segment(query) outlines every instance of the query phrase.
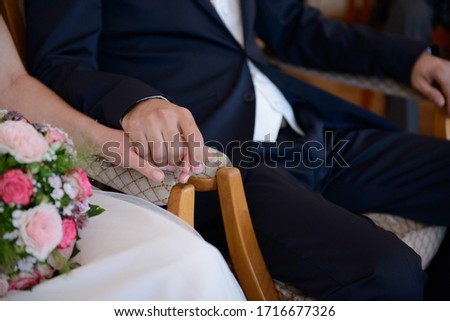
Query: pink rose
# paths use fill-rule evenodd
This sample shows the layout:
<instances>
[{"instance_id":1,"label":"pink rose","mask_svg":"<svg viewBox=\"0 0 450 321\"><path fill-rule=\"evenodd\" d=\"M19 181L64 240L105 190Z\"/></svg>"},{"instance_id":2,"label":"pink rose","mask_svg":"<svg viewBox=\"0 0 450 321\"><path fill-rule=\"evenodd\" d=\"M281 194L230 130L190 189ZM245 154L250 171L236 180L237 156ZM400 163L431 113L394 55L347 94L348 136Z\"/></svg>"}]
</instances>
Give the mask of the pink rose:
<instances>
[{"instance_id":1,"label":"pink rose","mask_svg":"<svg viewBox=\"0 0 450 321\"><path fill-rule=\"evenodd\" d=\"M31 179L20 170L18 169L13 169L4 173L0 180L0 197L5 203L10 204L22 205L25 206L29 204L31 200L31 196L33 195L33 187Z\"/></svg>"},{"instance_id":2,"label":"pink rose","mask_svg":"<svg viewBox=\"0 0 450 321\"><path fill-rule=\"evenodd\" d=\"M62 222L63 236L62 240L57 247L59 249L65 249L71 247L72 245L75 241L77 236L77 230L76 225L73 219L63 219Z\"/></svg>"},{"instance_id":3,"label":"pink rose","mask_svg":"<svg viewBox=\"0 0 450 321\"><path fill-rule=\"evenodd\" d=\"M0 153L10 153L18 162L25 163L29 163L41 161L43 160L45 155L49 148L48 144L44 137L31 125L27 123L19 121L6 121L0 124Z\"/></svg>"},{"instance_id":4,"label":"pink rose","mask_svg":"<svg viewBox=\"0 0 450 321\"><path fill-rule=\"evenodd\" d=\"M38 271L34 271L31 273L21 273L17 276L10 280L9 285L9 291L18 290L25 290L30 288L34 286L40 282L40 275Z\"/></svg>"},{"instance_id":5,"label":"pink rose","mask_svg":"<svg viewBox=\"0 0 450 321\"><path fill-rule=\"evenodd\" d=\"M14 223L19 229L20 236L26 247L26 251L41 261L45 260L61 241L63 236L62 220L57 210L53 205L47 204L41 204L26 211L23 211L19 217Z\"/></svg>"},{"instance_id":6,"label":"pink rose","mask_svg":"<svg viewBox=\"0 0 450 321\"><path fill-rule=\"evenodd\" d=\"M68 136L62 131L56 128L49 127L46 132L46 133L45 137L50 145L54 146L59 147L65 144L68 140Z\"/></svg>"},{"instance_id":7,"label":"pink rose","mask_svg":"<svg viewBox=\"0 0 450 321\"><path fill-rule=\"evenodd\" d=\"M73 195L69 195L78 200L83 200L92 196L92 186L86 173L80 168L76 168L64 177L64 180L69 183L73 191ZM67 193L68 188L65 188Z\"/></svg>"}]
</instances>

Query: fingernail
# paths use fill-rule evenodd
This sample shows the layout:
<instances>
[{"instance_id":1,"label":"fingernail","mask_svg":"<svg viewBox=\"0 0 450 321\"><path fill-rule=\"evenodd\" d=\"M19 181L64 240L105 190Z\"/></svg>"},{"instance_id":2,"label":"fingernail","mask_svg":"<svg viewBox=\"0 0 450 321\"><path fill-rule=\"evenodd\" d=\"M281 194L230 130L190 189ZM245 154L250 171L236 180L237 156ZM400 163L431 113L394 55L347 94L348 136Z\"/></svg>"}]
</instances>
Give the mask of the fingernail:
<instances>
[{"instance_id":1,"label":"fingernail","mask_svg":"<svg viewBox=\"0 0 450 321\"><path fill-rule=\"evenodd\" d=\"M164 179L164 175L163 173L158 171L153 171L155 172L152 172L151 176L153 179L154 180L160 182Z\"/></svg>"},{"instance_id":2,"label":"fingernail","mask_svg":"<svg viewBox=\"0 0 450 321\"><path fill-rule=\"evenodd\" d=\"M188 179L189 181L190 175L187 175L183 177L181 182L184 184L187 183Z\"/></svg>"},{"instance_id":3,"label":"fingernail","mask_svg":"<svg viewBox=\"0 0 450 321\"><path fill-rule=\"evenodd\" d=\"M168 171L173 172L178 170L178 167L173 165L168 165L159 167L158 168L163 171Z\"/></svg>"},{"instance_id":4,"label":"fingernail","mask_svg":"<svg viewBox=\"0 0 450 321\"><path fill-rule=\"evenodd\" d=\"M202 172L204 168L204 164L199 164L198 166L194 166L193 165L192 170L194 173L198 173L197 174Z\"/></svg>"}]
</instances>

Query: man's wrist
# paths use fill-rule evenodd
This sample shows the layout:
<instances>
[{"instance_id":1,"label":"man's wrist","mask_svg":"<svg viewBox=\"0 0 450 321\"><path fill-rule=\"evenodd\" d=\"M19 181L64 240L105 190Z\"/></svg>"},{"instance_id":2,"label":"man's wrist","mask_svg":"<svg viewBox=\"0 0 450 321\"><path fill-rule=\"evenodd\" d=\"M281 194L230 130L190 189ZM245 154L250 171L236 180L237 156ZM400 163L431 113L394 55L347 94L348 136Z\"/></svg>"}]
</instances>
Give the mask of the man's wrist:
<instances>
[{"instance_id":1,"label":"man's wrist","mask_svg":"<svg viewBox=\"0 0 450 321\"><path fill-rule=\"evenodd\" d=\"M120 125L123 129L122 122L126 114L136 107L139 103L152 99L160 99L170 102L170 100L163 96L159 95L154 95L156 96L150 96L142 98L137 101L123 113L123 114L119 120Z\"/></svg>"}]
</instances>

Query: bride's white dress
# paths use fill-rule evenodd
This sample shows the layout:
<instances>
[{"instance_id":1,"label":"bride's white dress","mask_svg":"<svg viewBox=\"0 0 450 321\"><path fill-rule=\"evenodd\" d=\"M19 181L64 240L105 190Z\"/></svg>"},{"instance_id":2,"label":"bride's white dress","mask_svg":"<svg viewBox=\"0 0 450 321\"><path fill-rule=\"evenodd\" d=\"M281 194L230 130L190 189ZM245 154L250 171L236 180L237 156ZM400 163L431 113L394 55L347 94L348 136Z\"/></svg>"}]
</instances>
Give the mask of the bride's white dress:
<instances>
[{"instance_id":1,"label":"bride's white dress","mask_svg":"<svg viewBox=\"0 0 450 321\"><path fill-rule=\"evenodd\" d=\"M32 291L20 291L8 294L6 299L15 300L245 300L242 290L218 250L206 242L185 223L173 215L151 203L123 194L95 191L90 203L99 205L106 209L102 214L90 220L87 227L83 230L78 245L80 252L74 259L82 265L67 274L46 281L34 287Z\"/></svg>"}]
</instances>

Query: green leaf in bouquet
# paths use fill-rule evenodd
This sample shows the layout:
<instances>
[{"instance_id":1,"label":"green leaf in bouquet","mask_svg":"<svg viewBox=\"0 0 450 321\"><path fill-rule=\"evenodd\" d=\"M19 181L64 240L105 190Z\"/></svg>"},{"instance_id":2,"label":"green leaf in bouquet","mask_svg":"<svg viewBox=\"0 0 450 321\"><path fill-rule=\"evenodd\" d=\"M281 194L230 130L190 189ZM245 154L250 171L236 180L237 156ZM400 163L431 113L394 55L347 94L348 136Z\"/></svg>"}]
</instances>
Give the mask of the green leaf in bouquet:
<instances>
[{"instance_id":1,"label":"green leaf in bouquet","mask_svg":"<svg viewBox=\"0 0 450 321\"><path fill-rule=\"evenodd\" d=\"M63 194L65 195L60 199L60 202L62 207L66 207L72 200L70 198L67 194Z\"/></svg>"},{"instance_id":2,"label":"green leaf in bouquet","mask_svg":"<svg viewBox=\"0 0 450 321\"><path fill-rule=\"evenodd\" d=\"M53 192L53 188L48 182L48 178L46 179L42 179L38 181L41 183L41 187L39 192L46 194L51 194L52 190Z\"/></svg>"},{"instance_id":3,"label":"green leaf in bouquet","mask_svg":"<svg viewBox=\"0 0 450 321\"><path fill-rule=\"evenodd\" d=\"M52 169L47 166L43 166L41 165L38 172L38 175L40 179L45 180L52 175L53 172Z\"/></svg>"},{"instance_id":4,"label":"green leaf in bouquet","mask_svg":"<svg viewBox=\"0 0 450 321\"><path fill-rule=\"evenodd\" d=\"M41 167L42 166L38 163L32 163L27 166L28 168L31 172L31 173L35 175L35 174L39 173L39 171Z\"/></svg>"},{"instance_id":5,"label":"green leaf in bouquet","mask_svg":"<svg viewBox=\"0 0 450 321\"><path fill-rule=\"evenodd\" d=\"M2 231L1 228L2 229L4 222L8 222L10 219L10 215L11 211L9 210L9 206L2 201L0 201L0 232Z\"/></svg>"},{"instance_id":6,"label":"green leaf in bouquet","mask_svg":"<svg viewBox=\"0 0 450 321\"><path fill-rule=\"evenodd\" d=\"M17 162L14 157L8 154L3 154L5 155L1 155L0 160L0 174L2 174L10 169L20 167L20 163Z\"/></svg>"},{"instance_id":7,"label":"green leaf in bouquet","mask_svg":"<svg viewBox=\"0 0 450 321\"><path fill-rule=\"evenodd\" d=\"M9 274L13 272L17 263L17 262L20 258L20 257L17 252L16 249L15 245L8 241L3 239L0 239L0 269L4 271L5 274Z\"/></svg>"},{"instance_id":8,"label":"green leaf in bouquet","mask_svg":"<svg viewBox=\"0 0 450 321\"><path fill-rule=\"evenodd\" d=\"M59 250L56 249L52 251L53 264L52 262L52 264L56 270L60 273L67 273L69 272L80 265L79 264L66 259L59 251Z\"/></svg>"},{"instance_id":9,"label":"green leaf in bouquet","mask_svg":"<svg viewBox=\"0 0 450 321\"><path fill-rule=\"evenodd\" d=\"M75 242L71 257L75 257L80 251L78 247L77 246L77 242L76 244ZM79 236L77 236L77 241L78 243L79 237Z\"/></svg>"},{"instance_id":10,"label":"green leaf in bouquet","mask_svg":"<svg viewBox=\"0 0 450 321\"><path fill-rule=\"evenodd\" d=\"M5 155L1 155L0 158L0 175L7 171L6 159Z\"/></svg>"},{"instance_id":11,"label":"green leaf in bouquet","mask_svg":"<svg viewBox=\"0 0 450 321\"><path fill-rule=\"evenodd\" d=\"M47 195L43 193L40 193L35 195L34 202L38 205L42 203L50 203L50 197Z\"/></svg>"},{"instance_id":12,"label":"green leaf in bouquet","mask_svg":"<svg viewBox=\"0 0 450 321\"><path fill-rule=\"evenodd\" d=\"M11 217L12 213L15 209L15 207L10 205L5 204L4 202L0 202L0 235L3 235L12 231L15 229L12 223Z\"/></svg>"},{"instance_id":13,"label":"green leaf in bouquet","mask_svg":"<svg viewBox=\"0 0 450 321\"><path fill-rule=\"evenodd\" d=\"M57 173L63 174L75 168L75 159L64 150L63 154L58 156L54 164Z\"/></svg>"},{"instance_id":14,"label":"green leaf in bouquet","mask_svg":"<svg viewBox=\"0 0 450 321\"><path fill-rule=\"evenodd\" d=\"M89 218L94 217L98 215L99 215L105 211L102 207L98 206L99 205L89 204L90 208L87 214Z\"/></svg>"},{"instance_id":15,"label":"green leaf in bouquet","mask_svg":"<svg viewBox=\"0 0 450 321\"><path fill-rule=\"evenodd\" d=\"M7 160L7 166L10 168L19 167L20 163L18 163L14 157L10 155L8 155Z\"/></svg>"}]
</instances>

